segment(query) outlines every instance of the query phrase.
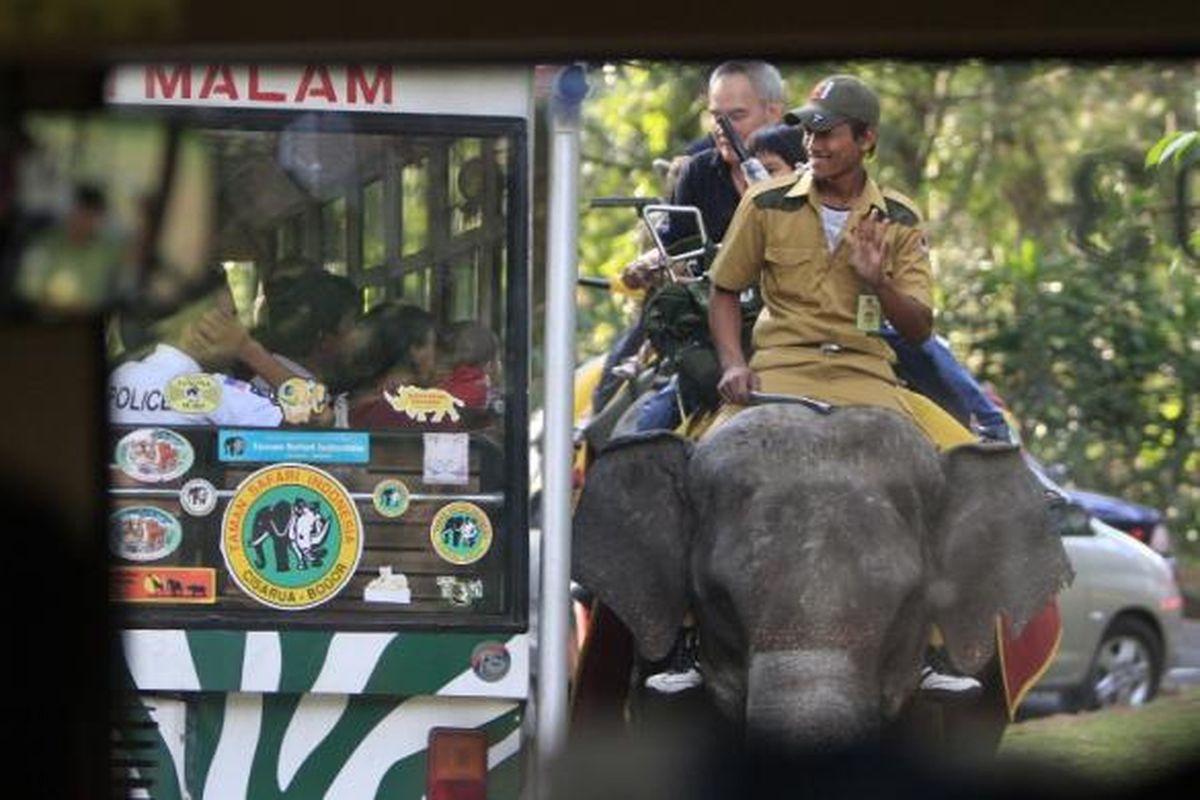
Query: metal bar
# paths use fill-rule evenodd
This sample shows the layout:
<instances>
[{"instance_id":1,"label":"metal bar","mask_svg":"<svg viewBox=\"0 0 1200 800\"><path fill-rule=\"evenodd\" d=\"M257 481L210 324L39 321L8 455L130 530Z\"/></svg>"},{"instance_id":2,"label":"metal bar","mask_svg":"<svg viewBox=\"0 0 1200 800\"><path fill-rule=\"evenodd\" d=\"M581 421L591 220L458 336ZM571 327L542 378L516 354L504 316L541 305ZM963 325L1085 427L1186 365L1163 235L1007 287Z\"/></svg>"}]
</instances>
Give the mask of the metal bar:
<instances>
[{"instance_id":1,"label":"metal bar","mask_svg":"<svg viewBox=\"0 0 1200 800\"><path fill-rule=\"evenodd\" d=\"M750 392L750 401L752 405L757 405L773 403L794 404L804 405L821 413L830 413L833 405L805 396L772 393Z\"/></svg>"},{"instance_id":2,"label":"metal bar","mask_svg":"<svg viewBox=\"0 0 1200 800\"><path fill-rule=\"evenodd\" d=\"M427 494L411 493L409 497L410 502L419 502L443 500L450 501L463 501L493 505L503 505L505 498L504 493L468 494ZM178 489L109 488L110 496L123 497L177 498L180 494ZM350 497L356 501L372 501L373 493L349 492ZM229 498L236 494L235 490L216 490L217 498Z\"/></svg>"},{"instance_id":3,"label":"metal bar","mask_svg":"<svg viewBox=\"0 0 1200 800\"><path fill-rule=\"evenodd\" d=\"M700 257L706 254L708 242L707 230L702 215L697 207L693 206L662 204L648 204L641 209L642 219L650 232L664 264ZM662 240L657 227L651 222L650 218L654 213L673 214L686 214L694 216L701 241L701 247L686 252L674 255L669 254L667 247Z\"/></svg>"},{"instance_id":4,"label":"metal bar","mask_svg":"<svg viewBox=\"0 0 1200 800\"><path fill-rule=\"evenodd\" d=\"M538 657L536 696L538 776L538 797L546 797L549 768L565 747L568 721L568 693L567 646L569 631L570 593L573 396L576 282L577 278L578 182L580 107L588 86L583 66L576 63L561 70L555 80L551 108L545 347L545 431L542 469L544 476Z\"/></svg>"}]
</instances>

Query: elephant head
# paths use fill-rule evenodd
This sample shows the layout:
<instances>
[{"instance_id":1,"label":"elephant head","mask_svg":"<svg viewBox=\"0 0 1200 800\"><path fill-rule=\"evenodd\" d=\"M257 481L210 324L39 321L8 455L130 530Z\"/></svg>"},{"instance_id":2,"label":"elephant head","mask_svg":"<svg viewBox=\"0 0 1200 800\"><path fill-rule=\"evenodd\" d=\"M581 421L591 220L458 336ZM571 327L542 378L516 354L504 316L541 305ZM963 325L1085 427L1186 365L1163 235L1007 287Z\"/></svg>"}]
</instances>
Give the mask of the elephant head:
<instances>
[{"instance_id":1,"label":"elephant head","mask_svg":"<svg viewBox=\"0 0 1200 800\"><path fill-rule=\"evenodd\" d=\"M1062 543L1053 535L1041 491L1013 446L973 444L941 453L901 414L880 408L845 407L824 415L796 405L773 405L747 409L694 445L665 432L616 440L595 461L576 510L573 561L575 579L592 590L629 627L643 656L654 661L666 655L689 607L700 625L701 662L709 694L725 717L773 740L804 745L838 743L873 735L898 714L914 691L932 625L943 633L947 655L960 670L976 672L994 653L995 615L1003 611L1018 628L1071 577Z\"/></svg>"}]
</instances>

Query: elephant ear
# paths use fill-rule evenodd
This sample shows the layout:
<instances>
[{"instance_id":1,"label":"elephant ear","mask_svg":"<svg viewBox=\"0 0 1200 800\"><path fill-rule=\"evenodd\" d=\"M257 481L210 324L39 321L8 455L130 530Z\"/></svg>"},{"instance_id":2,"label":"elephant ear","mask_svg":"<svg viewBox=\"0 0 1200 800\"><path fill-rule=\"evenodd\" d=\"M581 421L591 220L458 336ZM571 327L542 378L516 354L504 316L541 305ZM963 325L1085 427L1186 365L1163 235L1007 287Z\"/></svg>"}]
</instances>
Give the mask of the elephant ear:
<instances>
[{"instance_id":1,"label":"elephant ear","mask_svg":"<svg viewBox=\"0 0 1200 800\"><path fill-rule=\"evenodd\" d=\"M688 558L693 529L692 514L686 483L692 444L666 431L614 439L592 464L574 514L572 558L573 579L590 589L632 632L643 657L653 660L664 658L672 646L688 606Z\"/></svg>"},{"instance_id":2,"label":"elephant ear","mask_svg":"<svg viewBox=\"0 0 1200 800\"><path fill-rule=\"evenodd\" d=\"M955 666L969 673L977 672L994 652L997 614L1003 612L1018 632L1074 575L1059 536L1054 531L1048 505L1042 490L1015 446L999 443L977 443L955 448L941 455L945 480L942 501L934 522L933 555L937 577L931 591L933 617L944 635L947 652Z\"/></svg>"}]
</instances>

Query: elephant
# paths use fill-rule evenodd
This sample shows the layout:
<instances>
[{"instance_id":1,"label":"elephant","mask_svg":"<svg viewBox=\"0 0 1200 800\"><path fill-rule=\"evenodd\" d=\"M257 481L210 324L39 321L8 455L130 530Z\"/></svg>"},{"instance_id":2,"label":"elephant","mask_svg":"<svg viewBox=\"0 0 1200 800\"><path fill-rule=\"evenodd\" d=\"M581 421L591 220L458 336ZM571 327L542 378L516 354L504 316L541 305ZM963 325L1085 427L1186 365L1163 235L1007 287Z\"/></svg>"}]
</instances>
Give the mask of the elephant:
<instances>
[{"instance_id":1,"label":"elephant","mask_svg":"<svg viewBox=\"0 0 1200 800\"><path fill-rule=\"evenodd\" d=\"M875 740L899 718L915 694L932 625L941 631L948 660L966 673L976 673L995 656L995 615L1003 611L1018 629L1074 576L1042 492L1014 445L981 442L939 452L906 417L888 408L843 406L826 413L791 403L747 407L695 444L665 431L615 438L594 460L575 510L572 561L573 579L592 591L628 628L643 659L666 657L689 608L699 624L701 666L709 699L721 717L748 737L787 747L834 747Z\"/></svg>"},{"instance_id":2,"label":"elephant","mask_svg":"<svg viewBox=\"0 0 1200 800\"><path fill-rule=\"evenodd\" d=\"M260 569L266 568L265 545L269 541L273 549L276 571L281 573L290 571L288 553L290 542L288 531L292 517L292 506L281 499L271 506L260 509L255 515L252 528L251 544L255 552L255 565Z\"/></svg>"}]
</instances>

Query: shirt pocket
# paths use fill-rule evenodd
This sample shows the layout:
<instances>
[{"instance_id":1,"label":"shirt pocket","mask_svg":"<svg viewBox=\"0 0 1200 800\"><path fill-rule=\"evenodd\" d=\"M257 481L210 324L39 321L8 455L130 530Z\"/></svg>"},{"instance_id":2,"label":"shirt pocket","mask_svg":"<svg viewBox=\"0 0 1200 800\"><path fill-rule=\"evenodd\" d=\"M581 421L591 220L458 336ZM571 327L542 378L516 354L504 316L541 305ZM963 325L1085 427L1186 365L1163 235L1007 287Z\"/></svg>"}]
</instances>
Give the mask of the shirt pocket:
<instances>
[{"instance_id":1,"label":"shirt pocket","mask_svg":"<svg viewBox=\"0 0 1200 800\"><path fill-rule=\"evenodd\" d=\"M766 272L765 289L779 296L807 303L815 302L817 292L823 281L828 268L827 260L819 249L791 246L769 245L765 250Z\"/></svg>"}]
</instances>

